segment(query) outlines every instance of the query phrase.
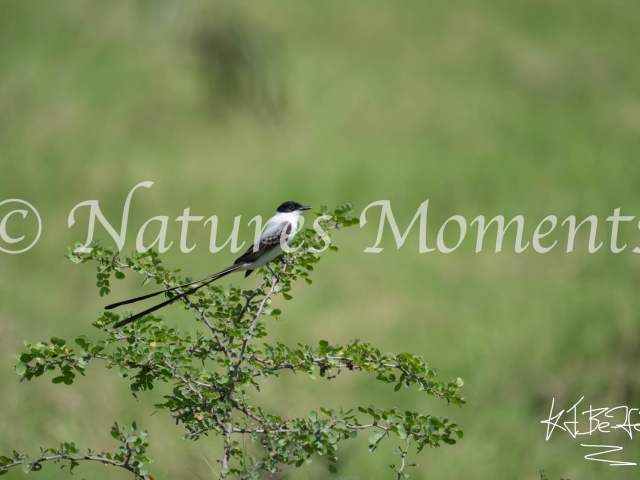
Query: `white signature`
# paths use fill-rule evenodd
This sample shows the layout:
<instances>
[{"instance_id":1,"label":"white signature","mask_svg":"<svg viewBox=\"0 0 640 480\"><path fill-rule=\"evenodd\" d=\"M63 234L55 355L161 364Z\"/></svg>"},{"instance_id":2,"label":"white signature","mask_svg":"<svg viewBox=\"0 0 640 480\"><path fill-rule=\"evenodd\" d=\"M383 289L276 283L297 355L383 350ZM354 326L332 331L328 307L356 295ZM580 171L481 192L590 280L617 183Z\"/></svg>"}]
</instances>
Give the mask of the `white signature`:
<instances>
[{"instance_id":1,"label":"white signature","mask_svg":"<svg viewBox=\"0 0 640 480\"><path fill-rule=\"evenodd\" d=\"M555 399L553 399L549 418L540 422L547 425L546 441L548 441L556 427L568 433L575 439L579 435L590 435L594 433L610 433L616 429L623 429L632 440L634 431L640 431L640 423L631 423L631 415L640 415L640 409L625 406L596 408L590 406L588 410L582 411L580 415L588 415L588 429L580 431L578 427L578 406L584 398L584 396L567 411L563 410L554 415L554 407ZM607 449L602 451L586 455L585 459L610 463L611 466L638 465L635 463L611 460L594 457L623 450L622 446L602 445L592 445L580 444L584 447ZM560 422L560 418L566 413L572 420ZM617 423L614 418L624 417L622 423Z\"/></svg>"}]
</instances>

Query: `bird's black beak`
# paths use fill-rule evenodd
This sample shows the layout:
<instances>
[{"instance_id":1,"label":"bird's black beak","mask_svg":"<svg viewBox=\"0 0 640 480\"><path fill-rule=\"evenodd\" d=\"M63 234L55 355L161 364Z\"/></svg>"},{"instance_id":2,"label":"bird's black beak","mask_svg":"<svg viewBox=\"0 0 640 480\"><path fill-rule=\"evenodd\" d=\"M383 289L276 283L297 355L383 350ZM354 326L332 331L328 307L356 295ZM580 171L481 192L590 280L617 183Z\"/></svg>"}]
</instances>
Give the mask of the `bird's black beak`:
<instances>
[{"instance_id":1,"label":"bird's black beak","mask_svg":"<svg viewBox=\"0 0 640 480\"><path fill-rule=\"evenodd\" d=\"M303 206L299 209L302 211L304 211L312 209L312 207L307 206Z\"/></svg>"}]
</instances>

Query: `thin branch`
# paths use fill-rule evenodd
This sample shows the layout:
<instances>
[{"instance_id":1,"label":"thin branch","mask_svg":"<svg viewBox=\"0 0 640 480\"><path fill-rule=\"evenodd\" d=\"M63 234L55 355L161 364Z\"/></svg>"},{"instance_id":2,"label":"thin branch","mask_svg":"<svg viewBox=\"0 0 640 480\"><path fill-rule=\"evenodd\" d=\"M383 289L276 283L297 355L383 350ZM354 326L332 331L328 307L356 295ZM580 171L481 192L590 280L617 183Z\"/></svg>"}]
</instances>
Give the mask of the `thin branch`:
<instances>
[{"instance_id":1,"label":"thin branch","mask_svg":"<svg viewBox=\"0 0 640 480\"><path fill-rule=\"evenodd\" d=\"M150 480L147 475L141 476L136 473L135 469L126 463L123 463L109 459L103 456L99 457L81 456L75 457L62 454L57 454L55 455L41 457L28 463L32 468L38 464L48 461L67 460L74 462L85 461L96 461L102 463L106 466L110 466L122 468L135 474L136 476L141 477L146 480ZM23 466L23 462L21 461L0 466L0 472L16 466Z\"/></svg>"},{"instance_id":2,"label":"thin branch","mask_svg":"<svg viewBox=\"0 0 640 480\"><path fill-rule=\"evenodd\" d=\"M335 368L339 370L353 366L353 368L362 369L364 368L358 365L354 365L354 358L345 356L326 356L324 357L313 357L308 360L315 365L326 368ZM286 369L299 370L305 365L301 364L296 365L291 363L279 363L270 367L266 366L269 362L254 355L251 359L265 366L265 369L252 373L254 377L263 375L269 372ZM397 369L407 376L416 380L422 378L414 373L409 371L401 364L385 363L379 362L377 366L381 367ZM433 392L438 398L444 398L443 393L432 387L426 387L425 390ZM332 364L326 361L328 359L346 362L343 364ZM369 363L375 363L373 359L366 357L361 357Z\"/></svg>"},{"instance_id":3,"label":"thin branch","mask_svg":"<svg viewBox=\"0 0 640 480\"><path fill-rule=\"evenodd\" d=\"M401 456L401 462L402 460L401 466L398 470L398 480L402 480L401 479L403 472L407 465L406 464L406 456L407 456L411 441L412 436L411 434L407 436L406 443L406 448L402 451Z\"/></svg>"},{"instance_id":4,"label":"thin branch","mask_svg":"<svg viewBox=\"0 0 640 480\"><path fill-rule=\"evenodd\" d=\"M258 318L262 313L264 308L267 301L271 296L274 292L275 287L279 282L281 277L285 272L286 265L276 276L275 281L271 282L271 287L268 293L264 297L259 307L257 312L253 315L253 320L249 329L249 332L252 332L254 328ZM238 372L240 365L243 361L243 358L249 338L248 336L245 336L242 343L241 350L236 363L233 369L233 382L237 382L238 378Z\"/></svg>"}]
</instances>

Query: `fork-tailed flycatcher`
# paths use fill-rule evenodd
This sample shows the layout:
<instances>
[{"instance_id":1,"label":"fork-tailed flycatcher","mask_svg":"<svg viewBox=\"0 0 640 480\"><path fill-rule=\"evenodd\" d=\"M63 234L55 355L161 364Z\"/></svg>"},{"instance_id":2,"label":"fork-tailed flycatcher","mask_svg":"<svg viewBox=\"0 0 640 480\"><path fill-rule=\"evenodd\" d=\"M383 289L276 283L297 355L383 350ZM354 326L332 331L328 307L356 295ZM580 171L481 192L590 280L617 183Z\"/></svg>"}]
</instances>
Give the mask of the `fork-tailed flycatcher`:
<instances>
[{"instance_id":1,"label":"fork-tailed flycatcher","mask_svg":"<svg viewBox=\"0 0 640 480\"><path fill-rule=\"evenodd\" d=\"M153 307L116 323L113 328L118 328L133 322L190 294L210 283L235 271L246 271L245 278L254 270L265 266L283 252L282 241L290 245L297 230L299 217L302 212L311 208L298 203L289 201L284 203L279 206L262 236L240 257L235 261L233 265L217 273L199 280L161 291L106 306L107 310L146 299L207 280L206 282Z\"/></svg>"}]
</instances>

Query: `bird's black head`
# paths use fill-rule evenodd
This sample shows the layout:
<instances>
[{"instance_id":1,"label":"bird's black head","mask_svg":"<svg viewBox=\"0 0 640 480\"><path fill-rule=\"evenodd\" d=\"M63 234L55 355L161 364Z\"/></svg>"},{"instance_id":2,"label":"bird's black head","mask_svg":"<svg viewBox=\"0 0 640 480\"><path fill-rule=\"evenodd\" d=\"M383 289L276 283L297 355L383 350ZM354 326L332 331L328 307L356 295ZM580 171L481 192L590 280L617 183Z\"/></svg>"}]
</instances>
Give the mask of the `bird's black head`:
<instances>
[{"instance_id":1,"label":"bird's black head","mask_svg":"<svg viewBox=\"0 0 640 480\"><path fill-rule=\"evenodd\" d=\"M296 202L290 201L285 202L278 207L276 211L279 213L289 213L297 211L301 211L300 212L311 209L311 207L304 206Z\"/></svg>"}]
</instances>

